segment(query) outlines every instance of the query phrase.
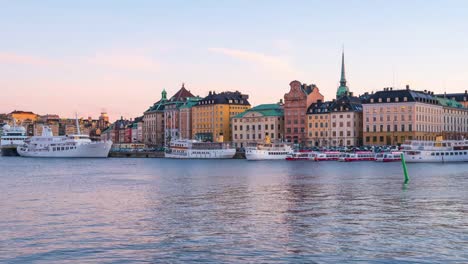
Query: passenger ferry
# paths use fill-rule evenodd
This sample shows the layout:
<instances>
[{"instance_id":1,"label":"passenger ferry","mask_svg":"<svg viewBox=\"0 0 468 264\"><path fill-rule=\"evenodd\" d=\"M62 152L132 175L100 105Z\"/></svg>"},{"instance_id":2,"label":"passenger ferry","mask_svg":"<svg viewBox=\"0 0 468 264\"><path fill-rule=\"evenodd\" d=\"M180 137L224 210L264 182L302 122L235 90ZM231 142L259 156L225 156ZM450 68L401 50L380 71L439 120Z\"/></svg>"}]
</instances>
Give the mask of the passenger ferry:
<instances>
[{"instance_id":1,"label":"passenger ferry","mask_svg":"<svg viewBox=\"0 0 468 264\"><path fill-rule=\"evenodd\" d=\"M290 154L289 153L286 157L286 160L292 161L301 160L310 160L315 161L315 159L319 153L315 152L295 152Z\"/></svg>"},{"instance_id":2,"label":"passenger ferry","mask_svg":"<svg viewBox=\"0 0 468 264\"><path fill-rule=\"evenodd\" d=\"M406 162L412 163L413 162L464 162L468 161L468 140L443 140L439 139L435 141L407 141L401 146L404 154Z\"/></svg>"},{"instance_id":3,"label":"passenger ferry","mask_svg":"<svg viewBox=\"0 0 468 264\"><path fill-rule=\"evenodd\" d=\"M386 162L401 161L401 156L402 152L382 152L384 153L379 153L375 155L375 161L380 162Z\"/></svg>"},{"instance_id":4,"label":"passenger ferry","mask_svg":"<svg viewBox=\"0 0 468 264\"><path fill-rule=\"evenodd\" d=\"M0 139L0 143L1 153L2 156L19 156L17 152L17 147L23 144L27 138L26 133L26 129L21 126L12 125L14 126L7 125L3 125L3 133Z\"/></svg>"},{"instance_id":5,"label":"passenger ferry","mask_svg":"<svg viewBox=\"0 0 468 264\"><path fill-rule=\"evenodd\" d=\"M254 147L247 147L245 152L247 160L286 160L287 156L293 153L293 149L289 144L285 143L271 143L270 138L267 136L265 139L265 143L261 144L258 144Z\"/></svg>"},{"instance_id":6,"label":"passenger ferry","mask_svg":"<svg viewBox=\"0 0 468 264\"><path fill-rule=\"evenodd\" d=\"M358 152L351 153L347 153L342 157L340 157L339 161L349 162L356 161L373 161L375 160L375 156L373 152L362 151L358 151Z\"/></svg>"},{"instance_id":7,"label":"passenger ferry","mask_svg":"<svg viewBox=\"0 0 468 264\"><path fill-rule=\"evenodd\" d=\"M171 141L168 149L166 150L165 155L166 158L187 159L229 159L233 158L236 152L235 148L231 147L229 144L216 142L202 142L197 140L179 139Z\"/></svg>"},{"instance_id":8,"label":"passenger ferry","mask_svg":"<svg viewBox=\"0 0 468 264\"><path fill-rule=\"evenodd\" d=\"M92 142L88 135L81 135L78 128L78 132L76 135L54 136L50 127L44 126L41 136L34 136L24 141L24 145L18 146L17 150L19 155L25 157L36 157L59 158L103 158L107 157L113 143L110 141Z\"/></svg>"},{"instance_id":9,"label":"passenger ferry","mask_svg":"<svg viewBox=\"0 0 468 264\"><path fill-rule=\"evenodd\" d=\"M340 159L344 154L340 152L336 151L325 151L327 152L318 153L315 158L315 161L336 161Z\"/></svg>"}]
</instances>

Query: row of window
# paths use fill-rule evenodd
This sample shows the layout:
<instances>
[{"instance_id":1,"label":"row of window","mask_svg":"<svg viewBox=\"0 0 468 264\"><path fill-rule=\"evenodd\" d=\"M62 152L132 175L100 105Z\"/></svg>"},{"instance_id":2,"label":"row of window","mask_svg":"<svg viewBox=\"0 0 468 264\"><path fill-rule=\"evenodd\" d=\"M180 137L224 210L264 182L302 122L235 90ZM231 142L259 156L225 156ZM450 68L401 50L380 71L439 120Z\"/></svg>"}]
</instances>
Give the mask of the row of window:
<instances>
[{"instance_id":1,"label":"row of window","mask_svg":"<svg viewBox=\"0 0 468 264\"><path fill-rule=\"evenodd\" d=\"M463 155L467 155L467 152L463 152L459 151L461 152L433 152L432 151L431 156L452 156L456 155L454 156Z\"/></svg>"},{"instance_id":2,"label":"row of window","mask_svg":"<svg viewBox=\"0 0 468 264\"><path fill-rule=\"evenodd\" d=\"M320 134L320 137L328 137L328 131L315 131L315 137L318 137ZM355 132L354 130L352 134L351 131L346 131L346 135L347 137L351 137L353 133L353 136L356 136L356 130ZM331 133L332 137L336 137L337 135L337 131L332 131ZM341 137L345 136L344 135L344 131L339 131L338 135ZM311 137L313 136L313 132L309 131L309 137Z\"/></svg>"},{"instance_id":3,"label":"row of window","mask_svg":"<svg viewBox=\"0 0 468 264\"><path fill-rule=\"evenodd\" d=\"M254 139L252 140L258 139L262 139L262 135L260 132L256 138L256 134L247 134L245 135L245 139L249 140L250 139ZM243 140L244 138L244 134L239 134L235 133L234 135L234 139L239 139ZM268 135L271 137L269 138L274 139L276 134L272 133ZM279 139L281 136L280 132L278 135Z\"/></svg>"},{"instance_id":4,"label":"row of window","mask_svg":"<svg viewBox=\"0 0 468 264\"><path fill-rule=\"evenodd\" d=\"M263 126L260 124L256 125L245 125L245 130L247 131L252 130L256 130L256 127L258 128L257 130L262 130L262 127L264 127L264 130L274 130L275 127L274 124L269 124L271 125L266 124ZM238 125L240 126L234 125L234 131L237 131L239 127L240 132L241 131L242 131L244 127L243 125ZM278 130L280 130L282 125L278 124L277 127Z\"/></svg>"},{"instance_id":5,"label":"row of window","mask_svg":"<svg viewBox=\"0 0 468 264\"><path fill-rule=\"evenodd\" d=\"M53 151L57 151L72 150L77 148L74 146L70 146L72 147L53 147L52 149Z\"/></svg>"}]
</instances>

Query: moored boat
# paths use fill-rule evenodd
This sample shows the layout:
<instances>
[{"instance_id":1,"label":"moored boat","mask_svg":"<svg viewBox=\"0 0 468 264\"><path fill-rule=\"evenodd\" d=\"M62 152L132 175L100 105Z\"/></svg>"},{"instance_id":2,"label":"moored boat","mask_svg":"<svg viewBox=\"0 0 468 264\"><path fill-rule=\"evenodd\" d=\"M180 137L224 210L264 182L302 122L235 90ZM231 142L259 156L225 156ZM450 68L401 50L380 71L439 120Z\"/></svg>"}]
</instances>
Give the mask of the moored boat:
<instances>
[{"instance_id":1,"label":"moored boat","mask_svg":"<svg viewBox=\"0 0 468 264\"><path fill-rule=\"evenodd\" d=\"M324 151L326 152L317 153L316 158L315 156L315 161L336 161L340 159L344 154L342 152L334 151Z\"/></svg>"},{"instance_id":2,"label":"moored boat","mask_svg":"<svg viewBox=\"0 0 468 264\"><path fill-rule=\"evenodd\" d=\"M380 162L386 162L401 161L401 156L402 152L383 152L375 155L375 161Z\"/></svg>"},{"instance_id":3,"label":"moored boat","mask_svg":"<svg viewBox=\"0 0 468 264\"><path fill-rule=\"evenodd\" d=\"M168 148L165 153L165 158L188 159L229 159L233 158L236 152L235 148L231 147L230 144L218 142L203 142L195 140L181 139L171 141Z\"/></svg>"},{"instance_id":4,"label":"moored boat","mask_svg":"<svg viewBox=\"0 0 468 264\"><path fill-rule=\"evenodd\" d=\"M294 152L290 154L289 153L286 157L286 160L292 161L303 160L310 160L314 161L318 154L317 152Z\"/></svg>"},{"instance_id":5,"label":"moored boat","mask_svg":"<svg viewBox=\"0 0 468 264\"><path fill-rule=\"evenodd\" d=\"M468 140L443 140L439 139L435 141L406 141L401 147L405 157L406 162L410 163L417 162L464 162L468 161Z\"/></svg>"},{"instance_id":6,"label":"moored boat","mask_svg":"<svg viewBox=\"0 0 468 264\"><path fill-rule=\"evenodd\" d=\"M0 139L0 143L1 153L2 156L19 156L17 149L18 146L22 145L27 138L26 134L26 130L24 127L15 125L11 126L7 125L3 125L3 133Z\"/></svg>"},{"instance_id":7,"label":"moored boat","mask_svg":"<svg viewBox=\"0 0 468 264\"><path fill-rule=\"evenodd\" d=\"M341 161L347 162L358 161L373 161L375 160L375 156L373 152L362 151L358 151L358 152L351 153L347 153L342 157L338 160Z\"/></svg>"},{"instance_id":8,"label":"moored boat","mask_svg":"<svg viewBox=\"0 0 468 264\"><path fill-rule=\"evenodd\" d=\"M24 141L23 145L17 147L18 155L25 157L58 158L107 158L112 145L112 141L104 141L94 142L86 135L81 135L78 129L77 135L53 136L52 130L47 126L43 126L42 136L34 136Z\"/></svg>"},{"instance_id":9,"label":"moored boat","mask_svg":"<svg viewBox=\"0 0 468 264\"><path fill-rule=\"evenodd\" d=\"M290 144L282 142L278 143L271 143L269 136L265 136L265 143L259 144L253 147L247 147L245 151L246 159L249 160L285 160L287 156L293 153L293 149Z\"/></svg>"}]
</instances>

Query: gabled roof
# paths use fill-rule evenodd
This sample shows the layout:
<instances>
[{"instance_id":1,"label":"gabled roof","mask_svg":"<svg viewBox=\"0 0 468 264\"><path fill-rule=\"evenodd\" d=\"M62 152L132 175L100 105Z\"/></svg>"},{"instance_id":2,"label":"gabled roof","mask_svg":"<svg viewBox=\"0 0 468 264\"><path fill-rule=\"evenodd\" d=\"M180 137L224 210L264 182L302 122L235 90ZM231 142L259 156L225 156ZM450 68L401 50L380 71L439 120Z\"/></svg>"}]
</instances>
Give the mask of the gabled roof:
<instances>
[{"instance_id":1,"label":"gabled roof","mask_svg":"<svg viewBox=\"0 0 468 264\"><path fill-rule=\"evenodd\" d=\"M436 96L435 98L437 99L440 105L448 107L461 108L463 108L463 105L455 100L450 99L448 98L440 97Z\"/></svg>"},{"instance_id":2,"label":"gabled roof","mask_svg":"<svg viewBox=\"0 0 468 264\"><path fill-rule=\"evenodd\" d=\"M194 95L184 87L184 84L182 84L182 86L177 93L173 95L168 101L170 102L179 101L185 101L186 99L190 97L194 97Z\"/></svg>"},{"instance_id":3,"label":"gabled roof","mask_svg":"<svg viewBox=\"0 0 468 264\"><path fill-rule=\"evenodd\" d=\"M247 113L255 112L259 113L263 116L282 116L284 115L284 111L282 106L278 104L262 104L247 110L233 117L236 118L240 118L244 117Z\"/></svg>"},{"instance_id":4,"label":"gabled roof","mask_svg":"<svg viewBox=\"0 0 468 264\"><path fill-rule=\"evenodd\" d=\"M318 87L314 84L312 84L308 85L304 83L302 84L301 85L301 90L307 95L308 95L313 92L313 90L317 88Z\"/></svg>"},{"instance_id":5,"label":"gabled roof","mask_svg":"<svg viewBox=\"0 0 468 264\"><path fill-rule=\"evenodd\" d=\"M360 98L354 96L346 95L336 100L332 101L324 102L319 101L319 102L311 104L307 111L308 114L318 114L334 112L362 112L362 104Z\"/></svg>"}]
</instances>

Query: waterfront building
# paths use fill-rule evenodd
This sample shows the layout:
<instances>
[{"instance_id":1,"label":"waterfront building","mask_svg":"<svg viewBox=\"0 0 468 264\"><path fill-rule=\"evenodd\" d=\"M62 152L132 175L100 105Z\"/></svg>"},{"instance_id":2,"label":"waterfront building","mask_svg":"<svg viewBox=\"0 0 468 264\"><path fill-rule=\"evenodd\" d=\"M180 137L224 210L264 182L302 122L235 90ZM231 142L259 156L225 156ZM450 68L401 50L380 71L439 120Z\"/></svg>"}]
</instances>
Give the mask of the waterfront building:
<instances>
[{"instance_id":1,"label":"waterfront building","mask_svg":"<svg viewBox=\"0 0 468 264\"><path fill-rule=\"evenodd\" d=\"M315 103L311 104L307 111L307 146L311 147L312 146L323 147L331 145L330 141L331 142L330 107L333 102L323 102L319 100Z\"/></svg>"},{"instance_id":2,"label":"waterfront building","mask_svg":"<svg viewBox=\"0 0 468 264\"><path fill-rule=\"evenodd\" d=\"M146 146L151 147L164 147L164 130L165 126L164 121L164 112L165 104L167 101L167 93L164 89L161 94L161 99L155 103L148 110L144 112L143 119L143 141Z\"/></svg>"},{"instance_id":3,"label":"waterfront building","mask_svg":"<svg viewBox=\"0 0 468 264\"><path fill-rule=\"evenodd\" d=\"M109 118L108 114L105 112L101 112L101 113L98 120L97 128L98 128L102 131L104 130L110 125Z\"/></svg>"},{"instance_id":4,"label":"waterfront building","mask_svg":"<svg viewBox=\"0 0 468 264\"><path fill-rule=\"evenodd\" d=\"M437 96L436 98L440 104L443 108L443 127L441 135L442 135L443 139L452 140L459 140L468 138L468 108L464 107L463 103L453 99L454 98L449 96L445 97L441 97Z\"/></svg>"},{"instance_id":5,"label":"waterfront building","mask_svg":"<svg viewBox=\"0 0 468 264\"><path fill-rule=\"evenodd\" d=\"M299 81L295 80L290 83L290 91L284 95L284 111L285 131L284 133L286 142L292 142L296 144L305 144L307 139L306 136L306 113L309 106L313 103L315 103L319 100L323 101L323 95L319 93L319 88L314 84L309 85L300 83Z\"/></svg>"},{"instance_id":6,"label":"waterfront building","mask_svg":"<svg viewBox=\"0 0 468 264\"><path fill-rule=\"evenodd\" d=\"M242 94L238 91L234 92L224 92L218 93L209 91L209 95L197 102L197 104L192 107L192 137L199 140L220 142L227 141L232 141L231 132L231 118L236 115L250 108L250 104L248 101L248 95Z\"/></svg>"},{"instance_id":7,"label":"waterfront building","mask_svg":"<svg viewBox=\"0 0 468 264\"><path fill-rule=\"evenodd\" d=\"M38 115L32 112L28 111L18 111L16 110L8 114L8 118L11 120L16 120L17 125L20 125L24 123L32 123L36 121L38 117Z\"/></svg>"},{"instance_id":8,"label":"waterfront building","mask_svg":"<svg viewBox=\"0 0 468 264\"><path fill-rule=\"evenodd\" d=\"M269 136L271 141L281 141L284 135L284 111L282 102L275 104L264 104L254 107L232 117L231 124L231 129L233 137L232 141L233 141L235 147L239 148L244 147L250 144L264 143L266 136Z\"/></svg>"},{"instance_id":9,"label":"waterfront building","mask_svg":"<svg viewBox=\"0 0 468 264\"><path fill-rule=\"evenodd\" d=\"M131 143L142 143L143 141L143 116L135 118L135 119L131 125Z\"/></svg>"},{"instance_id":10,"label":"waterfront building","mask_svg":"<svg viewBox=\"0 0 468 264\"><path fill-rule=\"evenodd\" d=\"M202 98L198 97L190 97L186 98L185 102L179 107L180 129L180 138L185 139L192 139L192 113L193 113L192 109Z\"/></svg>"},{"instance_id":11,"label":"waterfront building","mask_svg":"<svg viewBox=\"0 0 468 264\"><path fill-rule=\"evenodd\" d=\"M180 117L180 109L189 98L194 98L193 94L185 88L183 83L182 86L178 92L168 100L165 102L164 111L164 133L165 145L169 144L172 139L177 139L181 137L180 133L180 129L182 121Z\"/></svg>"},{"instance_id":12,"label":"waterfront building","mask_svg":"<svg viewBox=\"0 0 468 264\"><path fill-rule=\"evenodd\" d=\"M368 100L363 103L363 137L365 145L395 145L403 143L406 140L435 140L437 136L442 134L444 123L444 109L432 92L411 90L407 84L406 89L398 90L391 88L387 88L370 95Z\"/></svg>"}]
</instances>

